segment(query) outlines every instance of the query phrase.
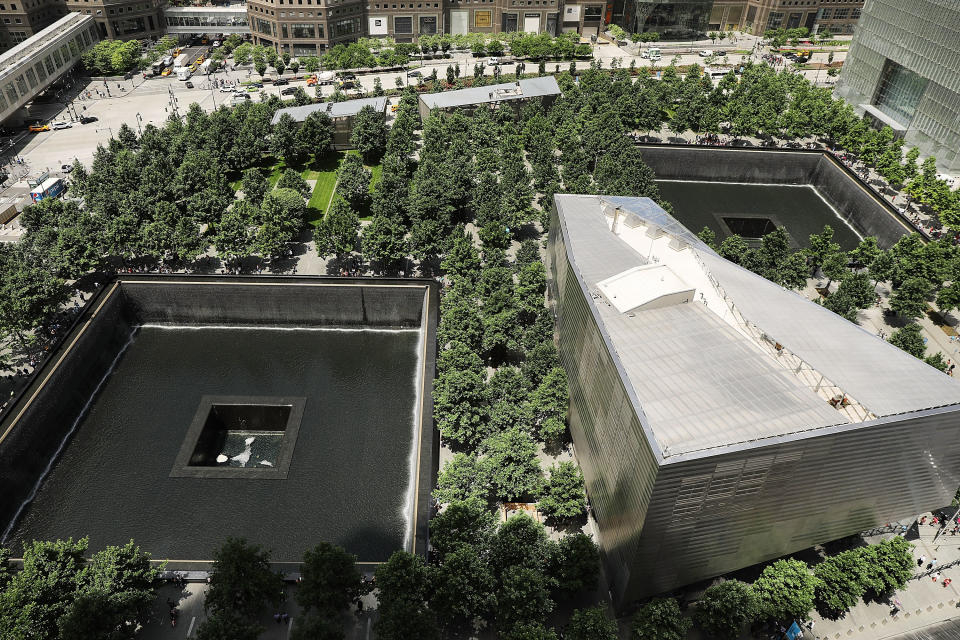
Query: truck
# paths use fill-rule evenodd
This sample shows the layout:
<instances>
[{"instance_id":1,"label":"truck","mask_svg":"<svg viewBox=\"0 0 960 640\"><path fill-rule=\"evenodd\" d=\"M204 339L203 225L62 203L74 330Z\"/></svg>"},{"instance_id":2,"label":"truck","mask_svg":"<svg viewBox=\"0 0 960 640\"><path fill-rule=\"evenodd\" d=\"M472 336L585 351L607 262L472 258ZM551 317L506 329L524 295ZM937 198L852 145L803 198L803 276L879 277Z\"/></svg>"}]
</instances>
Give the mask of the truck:
<instances>
[{"instance_id":1,"label":"truck","mask_svg":"<svg viewBox=\"0 0 960 640\"><path fill-rule=\"evenodd\" d=\"M178 81L188 81L192 74L192 70L188 67L180 67L176 69L176 73Z\"/></svg>"},{"instance_id":2,"label":"truck","mask_svg":"<svg viewBox=\"0 0 960 640\"><path fill-rule=\"evenodd\" d=\"M187 54L181 54L176 57L174 61L174 66L173 64L175 70L186 66L187 64L188 58Z\"/></svg>"},{"instance_id":3,"label":"truck","mask_svg":"<svg viewBox=\"0 0 960 640\"><path fill-rule=\"evenodd\" d=\"M200 66L198 72L203 75L209 75L211 72L211 68L213 61L209 59L203 62Z\"/></svg>"},{"instance_id":4,"label":"truck","mask_svg":"<svg viewBox=\"0 0 960 640\"><path fill-rule=\"evenodd\" d=\"M33 202L36 203L49 198L55 198L64 192L65 188L63 180L59 178L50 177L45 180L38 186L31 190L30 195Z\"/></svg>"}]
</instances>

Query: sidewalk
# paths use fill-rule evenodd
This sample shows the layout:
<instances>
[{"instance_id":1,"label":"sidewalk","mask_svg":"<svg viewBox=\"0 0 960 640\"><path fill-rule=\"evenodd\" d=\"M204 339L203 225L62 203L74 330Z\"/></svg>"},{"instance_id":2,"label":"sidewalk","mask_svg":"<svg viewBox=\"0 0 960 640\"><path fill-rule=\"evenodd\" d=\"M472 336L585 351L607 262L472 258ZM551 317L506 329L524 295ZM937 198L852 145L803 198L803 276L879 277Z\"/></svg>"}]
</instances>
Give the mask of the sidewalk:
<instances>
[{"instance_id":1,"label":"sidewalk","mask_svg":"<svg viewBox=\"0 0 960 640\"><path fill-rule=\"evenodd\" d=\"M813 633L820 640L867 639L875 640L896 636L951 619L960 617L960 591L955 583L943 587L943 578L960 579L960 565L941 570L936 582L929 574L933 571L926 568L931 559L936 558L938 566L960 561L960 535L954 536L950 534L951 527L947 527L937 536L939 528L928 525L932 515L927 513L927 525L914 525L905 538L914 545L914 558L925 557L923 569L917 567L917 576L910 580L905 588L893 594L888 601L859 603L841 619L835 621L822 618L815 611L811 617L815 622ZM865 542L875 543L893 534L864 538ZM956 509L947 509L949 517ZM897 607L896 600L901 604L902 608Z\"/></svg>"}]
</instances>

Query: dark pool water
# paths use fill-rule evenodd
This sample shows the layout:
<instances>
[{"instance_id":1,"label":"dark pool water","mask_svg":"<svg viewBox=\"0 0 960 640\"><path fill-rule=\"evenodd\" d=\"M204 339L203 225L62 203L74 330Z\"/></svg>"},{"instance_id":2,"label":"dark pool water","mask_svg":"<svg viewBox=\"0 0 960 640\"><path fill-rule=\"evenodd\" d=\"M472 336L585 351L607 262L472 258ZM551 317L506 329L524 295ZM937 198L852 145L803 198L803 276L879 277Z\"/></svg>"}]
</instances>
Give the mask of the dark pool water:
<instances>
[{"instance_id":1,"label":"dark pool water","mask_svg":"<svg viewBox=\"0 0 960 640\"><path fill-rule=\"evenodd\" d=\"M213 550L227 535L242 536L271 548L277 561L297 561L304 550L323 540L341 545L364 561L382 561L403 545L409 521L404 506L408 493L416 395L418 332L141 328L14 532L13 549L20 548L19 540L90 535L92 549L133 539L157 558L188 560L210 559ZM287 479L169 477L182 443L203 395L298 396L307 400Z\"/></svg>"},{"instance_id":2,"label":"dark pool water","mask_svg":"<svg viewBox=\"0 0 960 640\"><path fill-rule=\"evenodd\" d=\"M673 205L675 217L695 234L706 226L712 229L720 241L732 234L732 229L769 229L770 225L763 223L763 219L769 220L776 226L784 226L795 247L808 247L810 234L821 232L826 223L834 229L834 240L845 250L854 249L861 239L852 228L848 226L820 196L814 188L809 186L739 184L708 182L676 181L657 181L662 197Z\"/></svg>"}]
</instances>

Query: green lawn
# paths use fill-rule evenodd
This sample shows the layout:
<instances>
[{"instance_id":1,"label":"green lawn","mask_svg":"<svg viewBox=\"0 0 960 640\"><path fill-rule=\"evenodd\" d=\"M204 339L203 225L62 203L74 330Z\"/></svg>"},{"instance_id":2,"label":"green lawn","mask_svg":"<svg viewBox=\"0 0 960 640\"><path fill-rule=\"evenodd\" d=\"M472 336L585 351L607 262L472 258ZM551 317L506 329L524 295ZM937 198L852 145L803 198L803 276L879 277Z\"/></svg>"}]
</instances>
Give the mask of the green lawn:
<instances>
[{"instance_id":1,"label":"green lawn","mask_svg":"<svg viewBox=\"0 0 960 640\"><path fill-rule=\"evenodd\" d=\"M310 164L302 175L306 179L316 180L316 185L308 203L307 222L316 227L324 215L332 198L337 178L337 169L344 156L343 152L331 153L327 157Z\"/></svg>"},{"instance_id":2,"label":"green lawn","mask_svg":"<svg viewBox=\"0 0 960 640\"><path fill-rule=\"evenodd\" d=\"M334 152L321 159L315 159L303 167L295 167L304 179L316 181L313 192L309 200L307 210L307 222L316 227L325 214L332 199L337 179L337 170L346 153L358 153L355 151ZM264 170L271 188L276 185L280 177L287 167L282 160L278 161L271 157L266 157L258 166ZM371 180L370 193L382 176L382 164L365 167L371 171ZM229 184L235 192L242 187L242 176ZM361 219L370 219L369 211L359 212Z\"/></svg>"}]
</instances>

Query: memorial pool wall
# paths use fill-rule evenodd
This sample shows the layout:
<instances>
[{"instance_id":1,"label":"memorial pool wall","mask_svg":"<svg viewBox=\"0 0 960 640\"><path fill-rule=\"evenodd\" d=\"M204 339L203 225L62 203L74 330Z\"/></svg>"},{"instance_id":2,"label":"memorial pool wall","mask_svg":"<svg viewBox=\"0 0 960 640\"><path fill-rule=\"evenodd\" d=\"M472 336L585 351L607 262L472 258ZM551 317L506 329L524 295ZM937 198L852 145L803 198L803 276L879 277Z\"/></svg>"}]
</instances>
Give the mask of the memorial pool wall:
<instances>
[{"instance_id":1,"label":"memorial pool wall","mask_svg":"<svg viewBox=\"0 0 960 640\"><path fill-rule=\"evenodd\" d=\"M815 150L784 150L645 144L639 146L643 161L654 171L657 179L763 184L812 185L836 211L838 215L863 236L875 236L881 248L889 248L901 237L914 231L908 221L858 176L829 153Z\"/></svg>"},{"instance_id":2,"label":"memorial pool wall","mask_svg":"<svg viewBox=\"0 0 960 640\"><path fill-rule=\"evenodd\" d=\"M435 370L438 305L438 283L428 279L348 278L328 277L130 276L107 281L90 299L67 332L0 420L0 525L0 534L7 538L21 512L70 439L99 388L132 339L137 326L144 324L187 325L238 325L270 327L420 328L423 333L424 378L421 395L422 428L418 451L413 550L423 554L427 546L430 493L438 467L439 447L432 419L432 380Z\"/></svg>"}]
</instances>

